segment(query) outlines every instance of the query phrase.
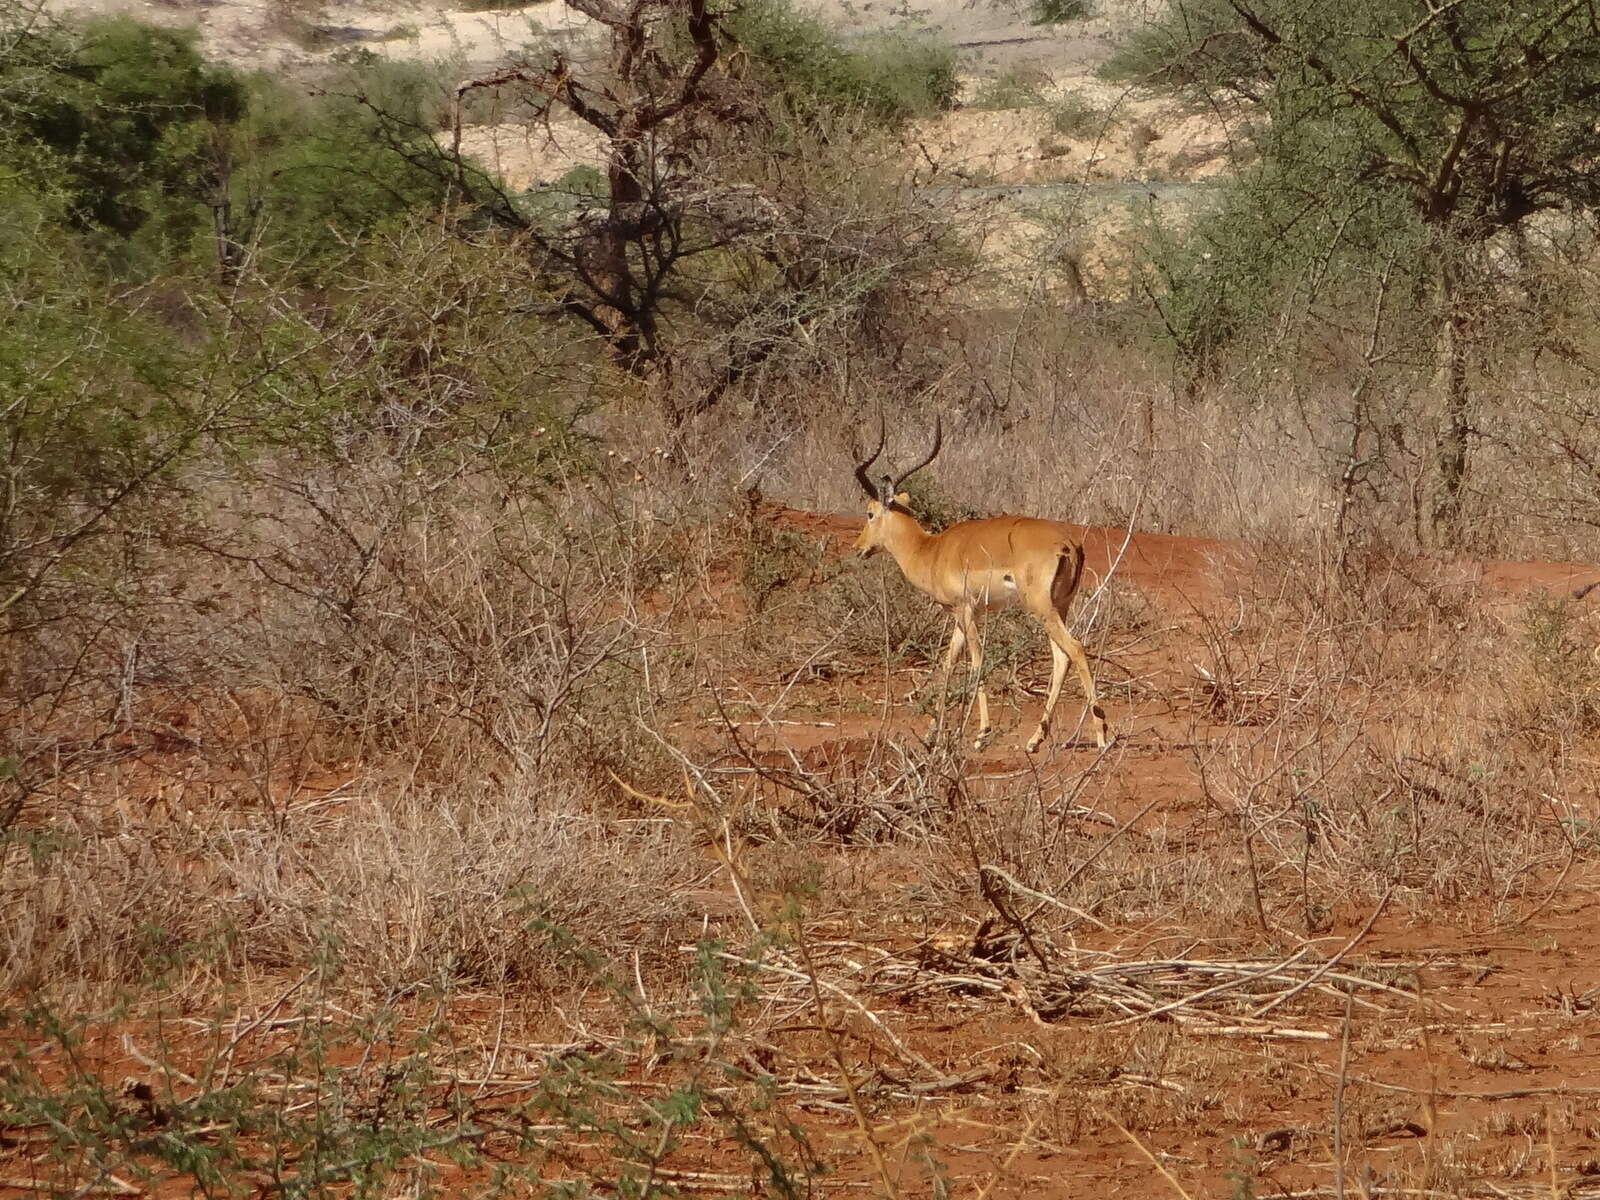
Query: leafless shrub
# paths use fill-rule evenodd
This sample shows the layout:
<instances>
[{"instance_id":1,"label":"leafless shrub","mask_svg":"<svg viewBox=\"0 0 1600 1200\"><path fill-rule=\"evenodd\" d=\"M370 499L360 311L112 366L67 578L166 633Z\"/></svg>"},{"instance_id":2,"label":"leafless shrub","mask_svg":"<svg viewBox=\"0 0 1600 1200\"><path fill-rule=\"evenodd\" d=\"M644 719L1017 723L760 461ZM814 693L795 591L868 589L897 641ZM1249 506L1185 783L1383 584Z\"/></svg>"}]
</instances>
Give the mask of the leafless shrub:
<instances>
[{"instance_id":1,"label":"leafless shrub","mask_svg":"<svg viewBox=\"0 0 1600 1200\"><path fill-rule=\"evenodd\" d=\"M1503 724L1489 713L1503 701L1494 680L1470 666L1485 655L1483 623L1438 620L1437 596L1422 587L1395 587L1387 577L1377 592L1364 592L1365 615L1352 597L1329 603L1326 587L1314 607L1305 607L1306 590L1280 586L1279 596L1239 601L1239 612L1253 615L1210 640L1217 664L1203 689L1241 731L1196 751L1204 794L1227 820L1246 859L1252 907L1265 929L1294 908L1296 922L1312 933L1329 919L1336 903L1393 892L1403 902L1426 906L1477 896L1503 901L1526 893L1533 870L1562 856L1567 843L1536 797L1549 782L1509 752Z\"/></svg>"},{"instance_id":2,"label":"leafless shrub","mask_svg":"<svg viewBox=\"0 0 1600 1200\"><path fill-rule=\"evenodd\" d=\"M138 824L61 818L6 875L3 894L5 986L48 989L132 984L152 974L173 973L173 981L223 980L242 970L303 969L312 962L329 962L350 986L388 988L419 984L500 986L512 980L555 986L562 978L534 921L551 923L606 951L669 963L689 912L682 893L696 871L670 821L608 818L582 799L587 783L547 772L532 771L504 784L433 786L414 778L367 777L325 800L301 801L278 820L246 812L184 813L172 821Z\"/></svg>"}]
</instances>

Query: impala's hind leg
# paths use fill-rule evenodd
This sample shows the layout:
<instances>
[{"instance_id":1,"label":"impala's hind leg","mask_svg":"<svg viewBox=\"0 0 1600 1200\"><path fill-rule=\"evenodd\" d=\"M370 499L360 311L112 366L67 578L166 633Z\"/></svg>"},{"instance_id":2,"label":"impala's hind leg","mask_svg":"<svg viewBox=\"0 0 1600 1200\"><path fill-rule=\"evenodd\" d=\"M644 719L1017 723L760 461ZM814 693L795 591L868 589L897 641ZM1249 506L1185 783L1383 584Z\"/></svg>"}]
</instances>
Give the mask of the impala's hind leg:
<instances>
[{"instance_id":1,"label":"impala's hind leg","mask_svg":"<svg viewBox=\"0 0 1600 1200\"><path fill-rule=\"evenodd\" d=\"M1034 753L1048 736L1053 712L1058 700L1069 661L1069 655L1051 636L1052 664L1051 681L1047 698L1037 730L1028 743L1026 748L1028 753Z\"/></svg>"},{"instance_id":2,"label":"impala's hind leg","mask_svg":"<svg viewBox=\"0 0 1600 1200\"><path fill-rule=\"evenodd\" d=\"M1087 711L1093 722L1097 744L1101 749L1109 745L1112 739L1104 712L1099 703L1095 684L1084 647L1071 633L1059 614L1053 614L1043 622L1052 644L1053 666L1051 687L1038 730L1027 747L1030 752L1034 751L1047 736L1053 711L1058 700L1068 660L1075 667L1085 694Z\"/></svg>"},{"instance_id":3,"label":"impala's hind leg","mask_svg":"<svg viewBox=\"0 0 1600 1200\"><path fill-rule=\"evenodd\" d=\"M1047 737L1069 660L1075 667L1085 694L1087 711L1093 721L1097 743L1102 749L1110 744L1111 736L1103 710L1099 704L1095 685L1084 647L1072 634L1065 620L1082 575L1083 553L1081 546L1071 545L1063 548L1054 576L1050 583L1048 597L1030 605L1050 640L1052 652L1052 674L1051 685L1038 729L1026 748L1031 753L1037 749Z\"/></svg>"}]
</instances>

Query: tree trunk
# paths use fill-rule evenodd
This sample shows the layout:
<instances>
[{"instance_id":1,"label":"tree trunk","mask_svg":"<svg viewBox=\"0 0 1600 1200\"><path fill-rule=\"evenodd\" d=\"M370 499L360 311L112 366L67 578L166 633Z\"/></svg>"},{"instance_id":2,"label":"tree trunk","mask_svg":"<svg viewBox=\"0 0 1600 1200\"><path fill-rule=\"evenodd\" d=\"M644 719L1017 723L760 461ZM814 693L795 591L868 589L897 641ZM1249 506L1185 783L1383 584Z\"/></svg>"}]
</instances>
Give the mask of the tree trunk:
<instances>
[{"instance_id":1,"label":"tree trunk","mask_svg":"<svg viewBox=\"0 0 1600 1200\"><path fill-rule=\"evenodd\" d=\"M621 138L613 146L607 174L608 206L606 217L594 237L588 252L591 285L601 301L596 313L610 330L609 349L615 363L634 374L643 374L642 348L632 276L627 259L629 218L637 221L644 191L639 176L640 156L637 136Z\"/></svg>"},{"instance_id":2,"label":"tree trunk","mask_svg":"<svg viewBox=\"0 0 1600 1200\"><path fill-rule=\"evenodd\" d=\"M238 281L244 253L234 226L231 200L232 154L223 131L214 125L212 129L212 160L209 166L208 179L215 251L219 283L223 288L231 287Z\"/></svg>"},{"instance_id":3,"label":"tree trunk","mask_svg":"<svg viewBox=\"0 0 1600 1200\"><path fill-rule=\"evenodd\" d=\"M1448 256L1441 264L1439 279L1439 329L1435 355L1435 391L1438 398L1438 423L1435 440L1431 487L1427 490L1418 530L1425 548L1437 551L1451 549L1459 545L1462 535L1462 501L1468 467L1470 389L1467 370L1471 336L1469 306L1464 291L1461 264Z\"/></svg>"},{"instance_id":4,"label":"tree trunk","mask_svg":"<svg viewBox=\"0 0 1600 1200\"><path fill-rule=\"evenodd\" d=\"M1356 489L1361 480L1365 465L1360 456L1362 439L1368 424L1367 392L1371 374L1364 374L1352 394L1349 418L1349 434L1342 452L1342 468L1338 482L1338 493L1334 523L1334 539L1337 566L1341 572L1347 564L1350 538L1350 514L1354 504Z\"/></svg>"}]
</instances>

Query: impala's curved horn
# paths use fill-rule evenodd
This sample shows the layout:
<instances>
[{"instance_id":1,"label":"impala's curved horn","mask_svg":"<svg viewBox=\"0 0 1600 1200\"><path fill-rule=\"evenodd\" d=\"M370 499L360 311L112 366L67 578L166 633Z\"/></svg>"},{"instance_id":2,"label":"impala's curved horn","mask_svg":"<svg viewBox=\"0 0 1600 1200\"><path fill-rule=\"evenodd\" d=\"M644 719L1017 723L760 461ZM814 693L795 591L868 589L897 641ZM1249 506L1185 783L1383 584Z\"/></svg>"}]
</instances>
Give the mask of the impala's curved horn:
<instances>
[{"instance_id":1,"label":"impala's curved horn","mask_svg":"<svg viewBox=\"0 0 1600 1200\"><path fill-rule=\"evenodd\" d=\"M931 449L924 459L903 473L889 486L886 501L891 499L901 491L904 484L910 477L930 464L937 456L942 446L942 417L936 417L934 442Z\"/></svg>"},{"instance_id":2,"label":"impala's curved horn","mask_svg":"<svg viewBox=\"0 0 1600 1200\"><path fill-rule=\"evenodd\" d=\"M869 498L880 499L879 491L872 482L868 474L869 469L882 453L886 443L886 421L880 411L880 438L876 448L869 457L855 466L855 476Z\"/></svg>"}]
</instances>

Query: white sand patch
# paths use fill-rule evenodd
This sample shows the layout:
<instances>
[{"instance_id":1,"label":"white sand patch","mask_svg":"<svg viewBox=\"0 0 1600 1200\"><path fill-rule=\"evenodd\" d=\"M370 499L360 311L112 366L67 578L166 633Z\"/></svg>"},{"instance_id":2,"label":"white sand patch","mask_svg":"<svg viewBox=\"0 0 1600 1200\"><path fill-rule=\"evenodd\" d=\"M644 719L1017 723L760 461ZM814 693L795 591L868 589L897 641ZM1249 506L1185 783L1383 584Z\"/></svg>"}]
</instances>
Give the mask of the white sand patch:
<instances>
[{"instance_id":1,"label":"white sand patch","mask_svg":"<svg viewBox=\"0 0 1600 1200\"><path fill-rule=\"evenodd\" d=\"M578 164L600 167L604 160L605 138L591 127L572 121L552 121L549 125L509 124L472 126L462 129L462 152L487 170L499 175L512 190L525 190L536 183L554 181Z\"/></svg>"}]
</instances>

